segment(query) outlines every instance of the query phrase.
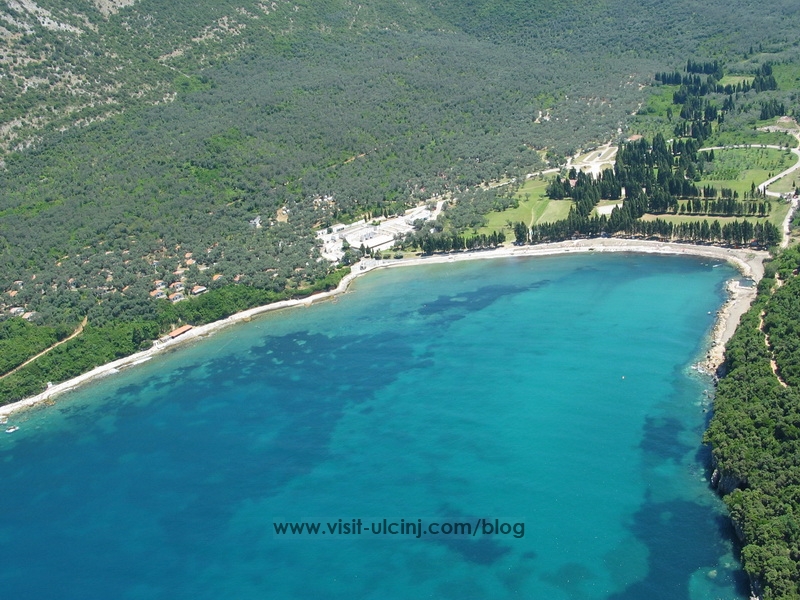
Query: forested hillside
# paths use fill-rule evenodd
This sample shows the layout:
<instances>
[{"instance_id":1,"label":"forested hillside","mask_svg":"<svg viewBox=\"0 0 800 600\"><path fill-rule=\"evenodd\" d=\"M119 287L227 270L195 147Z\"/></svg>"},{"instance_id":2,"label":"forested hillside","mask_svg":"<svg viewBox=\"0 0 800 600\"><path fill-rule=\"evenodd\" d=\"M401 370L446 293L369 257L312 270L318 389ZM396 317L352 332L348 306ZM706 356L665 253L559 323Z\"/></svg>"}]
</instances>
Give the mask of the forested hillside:
<instances>
[{"instance_id":1,"label":"forested hillside","mask_svg":"<svg viewBox=\"0 0 800 600\"><path fill-rule=\"evenodd\" d=\"M794 44L792 32L798 18L796 4L790 0L773 1L768 12L749 2L712 0L701 7L689 0L666 3L660 0L638 3L635 12L625 0L605 2L576 0L542 1L452 0L391 2L387 0L278 0L271 2L248 0L92 0L7 0L0 8L0 146L6 149L25 146L43 132L104 119L138 105L173 101L176 91L189 85L186 79L209 67L224 66L242 57L280 55L302 58L297 46L310 36L348 44L378 32L407 33L429 32L447 41L462 35L481 44L469 50L469 60L485 64L493 58L482 53L492 44L500 46L513 64L519 80L535 76L539 107L554 107L564 100L562 118L580 116L581 110L566 110L570 103L594 102L600 107L633 100L621 97L624 86L640 84L645 60L661 68L672 68L674 57L688 54L733 59L753 45L768 53ZM481 80L462 73L463 88L475 87ZM589 137L608 132L609 120L602 130L589 131Z\"/></svg>"},{"instance_id":2,"label":"forested hillside","mask_svg":"<svg viewBox=\"0 0 800 600\"><path fill-rule=\"evenodd\" d=\"M743 544L742 556L745 567L765 600L800 598L800 525L798 518L800 479L800 398L796 389L800 381L800 358L797 333L800 326L800 278L796 275L800 262L800 251L795 247L781 255L768 266L755 303L742 320L726 351L727 375L719 382L714 407L715 413L705 438L711 444L716 468L714 482L723 494Z\"/></svg>"},{"instance_id":3,"label":"forested hillside","mask_svg":"<svg viewBox=\"0 0 800 600\"><path fill-rule=\"evenodd\" d=\"M492 197L469 206L479 183L526 174L586 146L626 135L630 116L649 102L654 73L681 68L685 57L742 61L791 60L793 28L800 20L795 2L780 0L766 13L746 2L710 2L700 12L693 2L644 2L631 12L628 2L551 2L334 0L215 1L6 0L0 10L0 316L25 315L34 324L67 333L88 317L87 335L96 327L107 329L108 348L92 359L133 351L177 322L197 320L196 312L169 303L209 289L204 315L226 313L207 306L214 297L231 310L251 302L308 293L341 275L320 256L314 230L337 222L395 213L440 194L465 202L464 227ZM8 330L32 351L51 335L16 326ZM3 381L0 397L5 401L35 389ZM232 285L257 292L236 291L237 302L222 302ZM45 384L46 373L25 379Z\"/></svg>"}]
</instances>

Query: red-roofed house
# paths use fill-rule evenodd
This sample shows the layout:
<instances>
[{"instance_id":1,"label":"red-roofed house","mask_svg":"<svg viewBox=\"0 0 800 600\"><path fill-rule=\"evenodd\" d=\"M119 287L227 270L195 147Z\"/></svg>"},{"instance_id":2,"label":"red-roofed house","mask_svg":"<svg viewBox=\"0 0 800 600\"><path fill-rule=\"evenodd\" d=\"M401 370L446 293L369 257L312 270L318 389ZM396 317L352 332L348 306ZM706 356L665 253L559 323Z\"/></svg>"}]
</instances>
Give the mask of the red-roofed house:
<instances>
[{"instance_id":1,"label":"red-roofed house","mask_svg":"<svg viewBox=\"0 0 800 600\"><path fill-rule=\"evenodd\" d=\"M173 339L187 332L194 327L191 325L184 325L167 334Z\"/></svg>"}]
</instances>

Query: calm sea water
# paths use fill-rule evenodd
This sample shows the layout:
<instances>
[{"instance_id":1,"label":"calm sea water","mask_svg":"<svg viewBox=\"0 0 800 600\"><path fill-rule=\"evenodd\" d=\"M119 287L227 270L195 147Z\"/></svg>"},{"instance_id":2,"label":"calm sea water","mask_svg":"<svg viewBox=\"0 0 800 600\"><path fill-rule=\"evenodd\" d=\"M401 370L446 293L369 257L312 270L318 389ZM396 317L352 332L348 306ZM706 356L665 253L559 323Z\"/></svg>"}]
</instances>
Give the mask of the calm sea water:
<instances>
[{"instance_id":1,"label":"calm sea water","mask_svg":"<svg viewBox=\"0 0 800 600\"><path fill-rule=\"evenodd\" d=\"M700 438L707 418L709 381L689 368L702 354L731 268L698 258L625 255L582 256L481 261L378 272L363 279L336 302L265 316L62 397L57 405L12 419L21 430L0 438L0 587L5 598L109 599L496 598L699 600L747 597L720 504L708 487ZM397 522L477 523L524 524L524 535L384 535L371 532L368 525ZM362 535L276 535L275 522L350 523L359 517L365 525Z\"/></svg>"}]
</instances>

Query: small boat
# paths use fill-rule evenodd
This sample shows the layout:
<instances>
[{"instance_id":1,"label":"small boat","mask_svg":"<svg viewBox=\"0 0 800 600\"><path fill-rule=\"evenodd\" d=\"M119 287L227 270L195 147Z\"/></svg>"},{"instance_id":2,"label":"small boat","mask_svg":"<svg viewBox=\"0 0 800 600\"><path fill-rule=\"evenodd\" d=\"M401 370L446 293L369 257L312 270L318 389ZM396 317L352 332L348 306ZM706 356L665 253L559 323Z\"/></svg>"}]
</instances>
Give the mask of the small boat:
<instances>
[{"instance_id":1,"label":"small boat","mask_svg":"<svg viewBox=\"0 0 800 600\"><path fill-rule=\"evenodd\" d=\"M6 429L6 433L13 433L19 429L19 427L17 426L13 426Z\"/></svg>"}]
</instances>

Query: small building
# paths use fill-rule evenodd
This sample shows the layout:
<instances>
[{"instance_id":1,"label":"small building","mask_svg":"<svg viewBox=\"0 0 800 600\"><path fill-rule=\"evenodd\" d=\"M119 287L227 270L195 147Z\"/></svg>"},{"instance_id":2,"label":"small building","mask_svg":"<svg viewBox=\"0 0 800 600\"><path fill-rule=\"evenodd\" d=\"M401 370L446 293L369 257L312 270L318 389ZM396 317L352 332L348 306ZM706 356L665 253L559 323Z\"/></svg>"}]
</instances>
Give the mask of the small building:
<instances>
[{"instance_id":1,"label":"small building","mask_svg":"<svg viewBox=\"0 0 800 600\"><path fill-rule=\"evenodd\" d=\"M154 281L154 287L157 289L162 289L166 288L166 283L162 280L156 280L158 281Z\"/></svg>"},{"instance_id":2,"label":"small building","mask_svg":"<svg viewBox=\"0 0 800 600\"><path fill-rule=\"evenodd\" d=\"M22 307L12 307L9 311L12 316L21 316L26 312L24 308Z\"/></svg>"},{"instance_id":3,"label":"small building","mask_svg":"<svg viewBox=\"0 0 800 600\"><path fill-rule=\"evenodd\" d=\"M173 303L175 303L185 299L185 295L181 292L176 292L168 296L169 300Z\"/></svg>"},{"instance_id":4,"label":"small building","mask_svg":"<svg viewBox=\"0 0 800 600\"><path fill-rule=\"evenodd\" d=\"M176 291L180 291L184 289L184 285L181 281L176 281L169 285L170 289L172 289Z\"/></svg>"},{"instance_id":5,"label":"small building","mask_svg":"<svg viewBox=\"0 0 800 600\"><path fill-rule=\"evenodd\" d=\"M194 327L191 325L184 325L169 333L168 336L173 339L174 339L192 329Z\"/></svg>"},{"instance_id":6,"label":"small building","mask_svg":"<svg viewBox=\"0 0 800 600\"><path fill-rule=\"evenodd\" d=\"M218 273L219 274L214 274L212 277L212 281L216 281L223 277L223 275Z\"/></svg>"},{"instance_id":7,"label":"small building","mask_svg":"<svg viewBox=\"0 0 800 600\"><path fill-rule=\"evenodd\" d=\"M150 292L150 296L154 298L160 299L161 298L165 298L166 296L165 292L161 289L157 289Z\"/></svg>"},{"instance_id":8,"label":"small building","mask_svg":"<svg viewBox=\"0 0 800 600\"><path fill-rule=\"evenodd\" d=\"M206 287L204 286L199 285L195 285L191 290L191 294L195 296L202 294L208 291Z\"/></svg>"},{"instance_id":9,"label":"small building","mask_svg":"<svg viewBox=\"0 0 800 600\"><path fill-rule=\"evenodd\" d=\"M22 314L22 318L29 321L35 317L36 313L35 311L29 311Z\"/></svg>"}]
</instances>

